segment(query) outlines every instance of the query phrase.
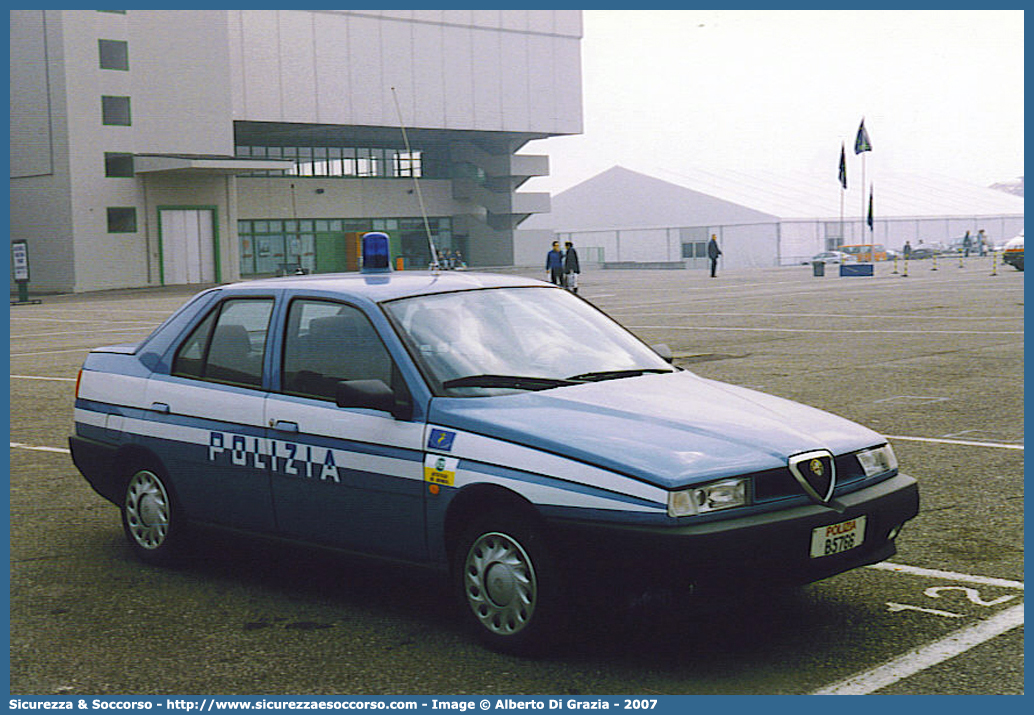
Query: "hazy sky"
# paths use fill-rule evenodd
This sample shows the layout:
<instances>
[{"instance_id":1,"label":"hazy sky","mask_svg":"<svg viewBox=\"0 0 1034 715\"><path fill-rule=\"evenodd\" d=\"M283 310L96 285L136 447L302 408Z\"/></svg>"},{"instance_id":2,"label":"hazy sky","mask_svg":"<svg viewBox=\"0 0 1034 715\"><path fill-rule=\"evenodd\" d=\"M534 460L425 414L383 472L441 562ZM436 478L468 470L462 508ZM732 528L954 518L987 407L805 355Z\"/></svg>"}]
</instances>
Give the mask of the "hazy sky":
<instances>
[{"instance_id":1,"label":"hazy sky","mask_svg":"<svg viewBox=\"0 0 1034 715\"><path fill-rule=\"evenodd\" d=\"M676 171L685 166L708 170L787 170L825 173L835 182L841 142L847 143L850 182L860 180L860 160L853 154L854 135L863 116L874 150L865 156L867 177L878 177L880 170L947 176L986 185L1023 176L1024 130L1023 11L857 11L585 10L582 48L584 134L529 143L524 152L549 154L551 177L529 180L524 190L559 192L616 164L640 169L655 166Z\"/></svg>"}]
</instances>

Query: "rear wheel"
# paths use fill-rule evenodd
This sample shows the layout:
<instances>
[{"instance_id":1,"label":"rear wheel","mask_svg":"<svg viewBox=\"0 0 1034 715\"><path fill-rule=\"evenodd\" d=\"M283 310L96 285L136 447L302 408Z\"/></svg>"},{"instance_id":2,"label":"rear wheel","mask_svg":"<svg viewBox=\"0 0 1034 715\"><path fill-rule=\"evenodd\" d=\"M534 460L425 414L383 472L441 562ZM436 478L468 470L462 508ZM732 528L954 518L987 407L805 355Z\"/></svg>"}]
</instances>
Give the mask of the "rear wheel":
<instances>
[{"instance_id":1,"label":"rear wheel","mask_svg":"<svg viewBox=\"0 0 1034 715\"><path fill-rule=\"evenodd\" d=\"M471 626L483 643L495 650L512 653L530 654L540 651L555 634L553 628L562 609L563 595L558 573L538 529L509 513L497 511L475 520L465 532L455 554L454 573L463 609Z\"/></svg>"},{"instance_id":2,"label":"rear wheel","mask_svg":"<svg viewBox=\"0 0 1034 715\"><path fill-rule=\"evenodd\" d=\"M183 527L181 518L165 479L156 468L140 468L131 475L128 481L122 507L122 520L125 534L138 558L153 563L168 563L182 553Z\"/></svg>"}]
</instances>

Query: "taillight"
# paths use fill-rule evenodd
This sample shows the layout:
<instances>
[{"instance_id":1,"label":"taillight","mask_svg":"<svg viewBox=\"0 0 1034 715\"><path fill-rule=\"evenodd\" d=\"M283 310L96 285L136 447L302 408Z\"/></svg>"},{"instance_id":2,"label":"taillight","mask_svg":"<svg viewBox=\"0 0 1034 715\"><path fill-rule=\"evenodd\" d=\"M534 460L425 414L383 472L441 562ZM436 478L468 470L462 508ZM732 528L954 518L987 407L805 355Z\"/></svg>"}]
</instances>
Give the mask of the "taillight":
<instances>
[{"instance_id":1,"label":"taillight","mask_svg":"<svg viewBox=\"0 0 1034 715\"><path fill-rule=\"evenodd\" d=\"M76 381L75 396L77 400L79 396L80 383L82 378L83 373L83 369L80 369L77 376Z\"/></svg>"}]
</instances>

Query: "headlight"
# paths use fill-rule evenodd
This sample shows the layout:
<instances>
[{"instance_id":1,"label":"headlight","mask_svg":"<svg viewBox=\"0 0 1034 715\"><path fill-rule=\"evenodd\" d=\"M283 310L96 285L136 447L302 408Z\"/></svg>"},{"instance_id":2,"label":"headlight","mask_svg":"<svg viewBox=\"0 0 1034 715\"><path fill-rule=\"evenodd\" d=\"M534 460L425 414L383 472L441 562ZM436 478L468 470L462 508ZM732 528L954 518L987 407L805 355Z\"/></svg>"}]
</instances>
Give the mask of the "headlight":
<instances>
[{"instance_id":1,"label":"headlight","mask_svg":"<svg viewBox=\"0 0 1034 715\"><path fill-rule=\"evenodd\" d=\"M669 493L668 502L668 515L674 517L688 516L747 505L747 478L724 480Z\"/></svg>"},{"instance_id":2,"label":"headlight","mask_svg":"<svg viewBox=\"0 0 1034 715\"><path fill-rule=\"evenodd\" d=\"M898 463L892 447L887 443L879 447L856 453L859 462L863 468L866 477L870 477L897 469Z\"/></svg>"}]
</instances>

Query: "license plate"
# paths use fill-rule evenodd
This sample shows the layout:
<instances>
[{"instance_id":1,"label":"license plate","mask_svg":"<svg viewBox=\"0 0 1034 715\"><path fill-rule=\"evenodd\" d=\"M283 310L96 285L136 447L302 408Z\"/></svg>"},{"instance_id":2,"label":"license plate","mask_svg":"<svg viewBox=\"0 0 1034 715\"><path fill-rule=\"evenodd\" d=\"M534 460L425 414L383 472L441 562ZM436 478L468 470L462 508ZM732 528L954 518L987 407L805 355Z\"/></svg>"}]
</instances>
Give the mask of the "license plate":
<instances>
[{"instance_id":1,"label":"license plate","mask_svg":"<svg viewBox=\"0 0 1034 715\"><path fill-rule=\"evenodd\" d=\"M813 529L812 534L810 556L816 558L838 554L860 546L863 542L865 534L866 516L861 516L850 520Z\"/></svg>"}]
</instances>

